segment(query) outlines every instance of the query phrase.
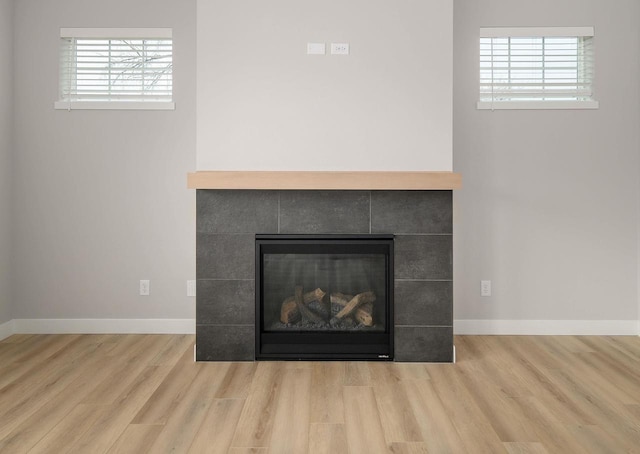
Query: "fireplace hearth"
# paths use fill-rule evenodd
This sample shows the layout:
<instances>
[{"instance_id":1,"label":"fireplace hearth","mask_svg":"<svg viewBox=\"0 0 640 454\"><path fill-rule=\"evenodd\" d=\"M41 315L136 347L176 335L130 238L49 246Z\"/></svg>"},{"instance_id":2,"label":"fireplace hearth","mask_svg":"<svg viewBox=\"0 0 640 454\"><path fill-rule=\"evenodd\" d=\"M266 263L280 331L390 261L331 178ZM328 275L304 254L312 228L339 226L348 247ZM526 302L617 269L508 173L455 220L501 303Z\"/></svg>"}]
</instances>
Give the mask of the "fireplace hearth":
<instances>
[{"instance_id":1,"label":"fireplace hearth","mask_svg":"<svg viewBox=\"0 0 640 454\"><path fill-rule=\"evenodd\" d=\"M393 235L256 235L256 359L355 359L388 360L393 358Z\"/></svg>"},{"instance_id":2,"label":"fireplace hearth","mask_svg":"<svg viewBox=\"0 0 640 454\"><path fill-rule=\"evenodd\" d=\"M401 191L397 190L364 191L358 190L229 190L199 189L197 193L196 240L197 295L196 300L196 357L198 361L243 361L278 357L290 359L303 357L297 344L306 345L304 354L315 357L336 352L355 359L361 354L374 360L387 353L374 346L383 344L395 361L451 362L453 357L453 339L452 190ZM365 278L368 274L377 275L376 259L342 261L332 278L326 256L312 266L305 262L315 254L322 256L324 251L306 250L296 258L304 263L284 265L279 255L274 256L270 273L276 277L278 291L269 291L267 312L256 317L256 302L262 279L256 275L256 234L267 235L263 239L314 235L318 238L393 236L391 284L386 290L377 286L385 278ZM300 311L295 302L296 294L301 294L309 312ZM354 311L337 316L355 297ZM288 351L277 351L280 345L295 345ZM369 351L363 352L360 343L369 345ZM259 323L265 334L256 333ZM392 306L386 310L387 298L391 300ZM350 275L352 282L339 278ZM318 343L318 335L325 339ZM341 253L335 250L328 255Z\"/></svg>"}]
</instances>

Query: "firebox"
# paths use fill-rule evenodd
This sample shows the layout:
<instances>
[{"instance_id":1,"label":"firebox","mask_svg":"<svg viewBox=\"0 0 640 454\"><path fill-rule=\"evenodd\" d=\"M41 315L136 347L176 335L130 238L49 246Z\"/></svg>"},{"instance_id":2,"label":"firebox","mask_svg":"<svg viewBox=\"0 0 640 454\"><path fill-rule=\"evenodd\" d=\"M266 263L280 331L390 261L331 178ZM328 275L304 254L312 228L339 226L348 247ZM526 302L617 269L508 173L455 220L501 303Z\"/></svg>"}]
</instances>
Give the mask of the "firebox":
<instances>
[{"instance_id":1,"label":"firebox","mask_svg":"<svg viewBox=\"0 0 640 454\"><path fill-rule=\"evenodd\" d=\"M274 235L256 235L256 359L289 360L304 359L325 360L330 359L393 360L393 235Z\"/></svg>"}]
</instances>

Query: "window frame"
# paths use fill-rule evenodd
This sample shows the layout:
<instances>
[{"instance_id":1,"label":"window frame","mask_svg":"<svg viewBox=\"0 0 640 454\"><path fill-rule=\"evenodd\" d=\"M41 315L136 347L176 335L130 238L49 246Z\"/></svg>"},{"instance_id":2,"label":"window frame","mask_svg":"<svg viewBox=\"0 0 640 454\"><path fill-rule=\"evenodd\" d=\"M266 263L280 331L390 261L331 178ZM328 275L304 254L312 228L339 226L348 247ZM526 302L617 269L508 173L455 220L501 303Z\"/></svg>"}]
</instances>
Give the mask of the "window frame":
<instances>
[{"instance_id":1,"label":"window frame","mask_svg":"<svg viewBox=\"0 0 640 454\"><path fill-rule=\"evenodd\" d=\"M59 66L58 95L58 100L54 102L54 109L61 110L175 110L175 103L173 96L173 83L172 81L171 100L108 100L66 100L62 98L60 74L61 70ZM60 39L66 39L70 38L77 39L169 39L173 40L173 28L60 28Z\"/></svg>"},{"instance_id":2,"label":"window frame","mask_svg":"<svg viewBox=\"0 0 640 454\"><path fill-rule=\"evenodd\" d=\"M481 38L527 38L544 37L548 38L561 37L595 37L594 27L480 27L479 43ZM592 91L591 99L585 100L516 100L478 100L476 106L478 110L544 110L567 109L599 109L599 102L593 99L593 80L591 87ZM478 88L482 83L478 78ZM480 67L477 74L480 78Z\"/></svg>"}]
</instances>

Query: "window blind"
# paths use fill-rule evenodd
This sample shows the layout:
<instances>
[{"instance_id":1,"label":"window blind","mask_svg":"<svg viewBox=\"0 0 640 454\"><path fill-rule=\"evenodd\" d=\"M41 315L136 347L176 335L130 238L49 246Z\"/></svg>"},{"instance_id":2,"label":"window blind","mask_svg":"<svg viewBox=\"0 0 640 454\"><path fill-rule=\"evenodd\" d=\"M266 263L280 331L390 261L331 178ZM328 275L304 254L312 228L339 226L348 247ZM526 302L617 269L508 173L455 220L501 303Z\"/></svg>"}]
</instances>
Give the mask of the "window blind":
<instances>
[{"instance_id":1,"label":"window blind","mask_svg":"<svg viewBox=\"0 0 640 454\"><path fill-rule=\"evenodd\" d=\"M552 28L485 28L480 30L480 102L496 103L523 102L591 101L593 96L592 88L594 72L593 43L593 28L586 27L556 29Z\"/></svg>"},{"instance_id":2,"label":"window blind","mask_svg":"<svg viewBox=\"0 0 640 454\"><path fill-rule=\"evenodd\" d=\"M61 29L61 35L60 58L60 101L67 102L172 102L173 47L170 29L152 29L151 36L145 36L145 29L124 30L120 29Z\"/></svg>"}]
</instances>

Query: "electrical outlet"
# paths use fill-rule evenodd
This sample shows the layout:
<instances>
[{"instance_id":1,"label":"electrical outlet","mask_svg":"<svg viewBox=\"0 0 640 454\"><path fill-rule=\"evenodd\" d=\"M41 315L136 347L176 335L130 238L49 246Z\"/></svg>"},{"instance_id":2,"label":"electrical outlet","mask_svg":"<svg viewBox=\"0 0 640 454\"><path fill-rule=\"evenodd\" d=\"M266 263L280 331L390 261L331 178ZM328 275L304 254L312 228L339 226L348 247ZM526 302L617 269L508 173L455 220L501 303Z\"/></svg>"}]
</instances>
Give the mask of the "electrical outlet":
<instances>
[{"instance_id":1,"label":"electrical outlet","mask_svg":"<svg viewBox=\"0 0 640 454\"><path fill-rule=\"evenodd\" d=\"M190 297L195 297L196 295L196 281L194 280L187 280L187 296Z\"/></svg>"},{"instance_id":2,"label":"electrical outlet","mask_svg":"<svg viewBox=\"0 0 640 454\"><path fill-rule=\"evenodd\" d=\"M334 55L349 55L349 43L331 43L331 54Z\"/></svg>"},{"instance_id":3,"label":"electrical outlet","mask_svg":"<svg viewBox=\"0 0 640 454\"><path fill-rule=\"evenodd\" d=\"M490 297L492 293L491 282L490 280L481 280L480 287L480 293L482 297Z\"/></svg>"},{"instance_id":4,"label":"electrical outlet","mask_svg":"<svg viewBox=\"0 0 640 454\"><path fill-rule=\"evenodd\" d=\"M139 291L141 296L148 296L150 293L150 281L148 280L140 280Z\"/></svg>"}]
</instances>

